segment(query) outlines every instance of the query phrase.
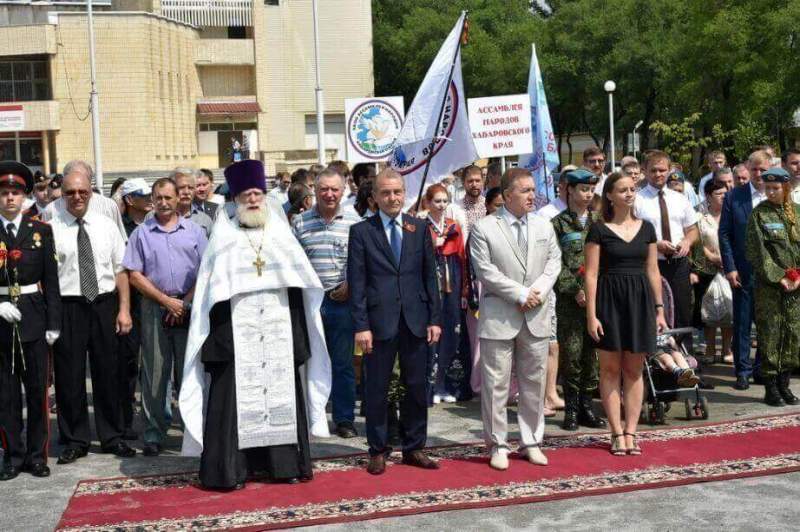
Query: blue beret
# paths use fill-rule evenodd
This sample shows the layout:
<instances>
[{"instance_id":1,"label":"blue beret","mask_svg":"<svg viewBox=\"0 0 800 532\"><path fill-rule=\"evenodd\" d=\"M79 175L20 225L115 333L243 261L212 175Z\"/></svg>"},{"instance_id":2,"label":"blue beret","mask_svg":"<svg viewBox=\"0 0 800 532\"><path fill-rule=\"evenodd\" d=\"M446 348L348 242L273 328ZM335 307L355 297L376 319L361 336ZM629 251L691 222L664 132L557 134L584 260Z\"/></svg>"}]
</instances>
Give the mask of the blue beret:
<instances>
[{"instance_id":1,"label":"blue beret","mask_svg":"<svg viewBox=\"0 0 800 532\"><path fill-rule=\"evenodd\" d=\"M566 173L566 177L568 185L587 184L597 184L599 178L594 173L582 168L577 168L579 169L572 170Z\"/></svg>"},{"instance_id":2,"label":"blue beret","mask_svg":"<svg viewBox=\"0 0 800 532\"><path fill-rule=\"evenodd\" d=\"M785 183L790 181L790 177L787 171L782 168L778 167L773 167L768 170L762 174L762 178L764 182L771 183Z\"/></svg>"},{"instance_id":3,"label":"blue beret","mask_svg":"<svg viewBox=\"0 0 800 532\"><path fill-rule=\"evenodd\" d=\"M266 192L266 178L263 163L258 160L249 159L234 163L225 169L224 173L230 192L231 196L236 197L240 192L251 189L256 188Z\"/></svg>"}]
</instances>

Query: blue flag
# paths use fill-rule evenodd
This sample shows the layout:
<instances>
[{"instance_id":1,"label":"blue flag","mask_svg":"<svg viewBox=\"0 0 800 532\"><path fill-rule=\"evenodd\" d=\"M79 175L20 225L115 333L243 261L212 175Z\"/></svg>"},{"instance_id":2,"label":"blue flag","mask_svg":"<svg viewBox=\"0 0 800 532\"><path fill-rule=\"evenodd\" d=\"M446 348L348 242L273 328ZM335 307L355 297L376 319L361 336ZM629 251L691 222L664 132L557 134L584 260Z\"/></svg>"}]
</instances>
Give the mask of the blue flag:
<instances>
[{"instance_id":1,"label":"blue flag","mask_svg":"<svg viewBox=\"0 0 800 532\"><path fill-rule=\"evenodd\" d=\"M533 141L533 153L519 156L519 166L530 169L536 185L536 205L537 209L549 203L556 198L553 182L552 173L559 165L560 160L554 135L542 78L536 54L535 45L532 45L531 63L528 82L528 93L530 98L531 116L531 125Z\"/></svg>"}]
</instances>

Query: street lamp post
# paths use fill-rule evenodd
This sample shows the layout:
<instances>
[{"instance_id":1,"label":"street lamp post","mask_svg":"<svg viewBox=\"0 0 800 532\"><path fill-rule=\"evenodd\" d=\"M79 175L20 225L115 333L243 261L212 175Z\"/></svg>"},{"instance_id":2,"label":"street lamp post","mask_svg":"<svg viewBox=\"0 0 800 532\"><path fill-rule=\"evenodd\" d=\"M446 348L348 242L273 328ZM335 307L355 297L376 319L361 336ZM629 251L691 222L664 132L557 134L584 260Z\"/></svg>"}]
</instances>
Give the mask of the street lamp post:
<instances>
[{"instance_id":1,"label":"street lamp post","mask_svg":"<svg viewBox=\"0 0 800 532\"><path fill-rule=\"evenodd\" d=\"M613 93L616 88L615 81L609 80L604 83L604 90L608 93L609 105L609 129L610 151L611 170L613 173L615 166L615 150L614 127L613 102Z\"/></svg>"},{"instance_id":2,"label":"street lamp post","mask_svg":"<svg viewBox=\"0 0 800 532\"><path fill-rule=\"evenodd\" d=\"M99 107L99 101L96 80L95 53L95 43L94 34L92 0L88 0L87 5L90 75L90 100L92 123L92 133L95 170L95 184L102 191L104 184L103 175L102 154L100 136Z\"/></svg>"},{"instance_id":3,"label":"street lamp post","mask_svg":"<svg viewBox=\"0 0 800 532\"><path fill-rule=\"evenodd\" d=\"M638 151L639 143L637 139L637 131L643 124L643 120L639 120L635 125L633 131L633 138L632 136L633 144L633 156L636 157Z\"/></svg>"},{"instance_id":4,"label":"street lamp post","mask_svg":"<svg viewBox=\"0 0 800 532\"><path fill-rule=\"evenodd\" d=\"M319 44L318 15L317 0L312 0L313 30L315 61L315 77L316 85L315 89L316 105L318 157L318 163L322 165L326 164L325 155L325 136L324 111L323 90L321 86L320 59Z\"/></svg>"}]
</instances>

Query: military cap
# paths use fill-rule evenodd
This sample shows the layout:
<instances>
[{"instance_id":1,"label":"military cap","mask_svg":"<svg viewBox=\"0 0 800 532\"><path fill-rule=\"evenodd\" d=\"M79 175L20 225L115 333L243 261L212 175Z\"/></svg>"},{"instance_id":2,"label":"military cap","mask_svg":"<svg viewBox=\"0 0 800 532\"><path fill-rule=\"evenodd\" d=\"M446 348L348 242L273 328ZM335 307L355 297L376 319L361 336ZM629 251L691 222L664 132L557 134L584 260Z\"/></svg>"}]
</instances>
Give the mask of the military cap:
<instances>
[{"instance_id":1,"label":"military cap","mask_svg":"<svg viewBox=\"0 0 800 532\"><path fill-rule=\"evenodd\" d=\"M51 180L49 184L50 188L52 189L56 189L60 188L63 180L63 175L59 173L55 173L50 176Z\"/></svg>"},{"instance_id":2,"label":"military cap","mask_svg":"<svg viewBox=\"0 0 800 532\"><path fill-rule=\"evenodd\" d=\"M686 179L685 175L682 171L674 170L667 178L667 182L677 182L684 183Z\"/></svg>"},{"instance_id":3,"label":"military cap","mask_svg":"<svg viewBox=\"0 0 800 532\"><path fill-rule=\"evenodd\" d=\"M23 189L29 195L33 188L33 175L30 169L24 164L14 161L0 161L0 185L8 185Z\"/></svg>"},{"instance_id":4,"label":"military cap","mask_svg":"<svg viewBox=\"0 0 800 532\"><path fill-rule=\"evenodd\" d=\"M572 170L566 173L566 180L569 185L587 184L594 185L600 180L597 175L583 168L577 168L579 169Z\"/></svg>"},{"instance_id":5,"label":"military cap","mask_svg":"<svg viewBox=\"0 0 800 532\"><path fill-rule=\"evenodd\" d=\"M34 185L47 184L49 183L50 177L38 170L34 173L33 177Z\"/></svg>"},{"instance_id":6,"label":"military cap","mask_svg":"<svg viewBox=\"0 0 800 532\"><path fill-rule=\"evenodd\" d=\"M773 167L768 170L762 174L762 178L763 182L768 183L785 183L790 181L790 177L787 171L782 168L778 167Z\"/></svg>"}]
</instances>

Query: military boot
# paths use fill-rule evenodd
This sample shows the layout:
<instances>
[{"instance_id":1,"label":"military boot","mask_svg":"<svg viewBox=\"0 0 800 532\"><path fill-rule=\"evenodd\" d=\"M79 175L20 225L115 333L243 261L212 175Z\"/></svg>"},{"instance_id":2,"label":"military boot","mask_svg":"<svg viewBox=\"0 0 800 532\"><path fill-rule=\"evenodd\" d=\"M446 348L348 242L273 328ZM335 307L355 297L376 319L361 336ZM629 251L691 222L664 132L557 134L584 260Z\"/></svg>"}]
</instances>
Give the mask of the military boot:
<instances>
[{"instance_id":1,"label":"military boot","mask_svg":"<svg viewBox=\"0 0 800 532\"><path fill-rule=\"evenodd\" d=\"M565 430L570 431L576 431L578 428L579 404L578 395L574 392L565 390L564 399L565 403L564 412L564 419L561 427Z\"/></svg>"},{"instance_id":2,"label":"military boot","mask_svg":"<svg viewBox=\"0 0 800 532\"><path fill-rule=\"evenodd\" d=\"M777 379L777 385L780 396L781 396L787 405L794 405L800 403L800 399L793 394L789 387L791 372L786 372L780 373Z\"/></svg>"},{"instance_id":3,"label":"military boot","mask_svg":"<svg viewBox=\"0 0 800 532\"><path fill-rule=\"evenodd\" d=\"M591 428L604 428L607 426L605 420L601 417L595 414L593 407L593 404L591 396L582 394L579 399L579 407L577 420L580 425Z\"/></svg>"},{"instance_id":4,"label":"military boot","mask_svg":"<svg viewBox=\"0 0 800 532\"><path fill-rule=\"evenodd\" d=\"M778 379L776 376L764 377L765 397L764 401L768 405L777 407L786 406L786 404L778 388Z\"/></svg>"}]
</instances>

